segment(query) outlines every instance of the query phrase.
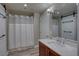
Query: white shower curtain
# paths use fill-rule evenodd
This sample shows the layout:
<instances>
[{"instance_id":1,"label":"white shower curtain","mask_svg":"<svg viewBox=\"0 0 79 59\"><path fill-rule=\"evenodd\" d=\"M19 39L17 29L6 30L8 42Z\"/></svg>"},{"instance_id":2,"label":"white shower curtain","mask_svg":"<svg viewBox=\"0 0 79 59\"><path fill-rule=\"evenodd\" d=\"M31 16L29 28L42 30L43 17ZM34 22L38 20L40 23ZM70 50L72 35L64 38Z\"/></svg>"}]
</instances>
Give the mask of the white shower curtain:
<instances>
[{"instance_id":1,"label":"white shower curtain","mask_svg":"<svg viewBox=\"0 0 79 59\"><path fill-rule=\"evenodd\" d=\"M15 48L16 47L15 44L15 27L14 20L15 22L14 16L13 16L9 14L9 27L8 31L9 29L8 33L9 31L8 38L8 48L11 49Z\"/></svg>"},{"instance_id":2,"label":"white shower curtain","mask_svg":"<svg viewBox=\"0 0 79 59\"><path fill-rule=\"evenodd\" d=\"M21 16L17 15L12 16L14 15L10 15L9 18L10 22L9 20L9 49L17 48L22 47L26 47L35 45L34 44L34 37L33 34L34 36L33 29L33 17L26 16L22 16L21 14ZM11 21L11 20L15 22L13 24ZM12 18L13 17L15 18ZM12 43L11 44L11 42L12 42Z\"/></svg>"},{"instance_id":3,"label":"white shower curtain","mask_svg":"<svg viewBox=\"0 0 79 59\"><path fill-rule=\"evenodd\" d=\"M16 48L21 47L21 30L20 17L17 15L15 15L15 36Z\"/></svg>"}]
</instances>

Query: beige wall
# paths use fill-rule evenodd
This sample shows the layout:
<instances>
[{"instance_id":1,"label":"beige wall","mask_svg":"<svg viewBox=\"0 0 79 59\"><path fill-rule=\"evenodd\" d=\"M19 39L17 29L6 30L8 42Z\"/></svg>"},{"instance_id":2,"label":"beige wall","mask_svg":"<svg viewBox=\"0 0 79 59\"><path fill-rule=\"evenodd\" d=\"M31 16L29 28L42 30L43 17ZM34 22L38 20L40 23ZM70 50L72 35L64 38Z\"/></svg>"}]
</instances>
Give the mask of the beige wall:
<instances>
[{"instance_id":1,"label":"beige wall","mask_svg":"<svg viewBox=\"0 0 79 59\"><path fill-rule=\"evenodd\" d=\"M77 17L77 34L78 46L78 57L79 55L79 25L78 27L79 23L79 3L77 7L78 12Z\"/></svg>"},{"instance_id":2,"label":"beige wall","mask_svg":"<svg viewBox=\"0 0 79 59\"><path fill-rule=\"evenodd\" d=\"M53 19L52 14L51 14L46 11L40 16L40 39L45 39L53 37L51 36L56 36L54 37L58 36L58 19Z\"/></svg>"},{"instance_id":3,"label":"beige wall","mask_svg":"<svg viewBox=\"0 0 79 59\"><path fill-rule=\"evenodd\" d=\"M39 33L40 29L40 25L38 24L40 24L39 20L40 14L38 13L34 13L34 39L35 45L38 44L39 35L41 35Z\"/></svg>"},{"instance_id":4,"label":"beige wall","mask_svg":"<svg viewBox=\"0 0 79 59\"><path fill-rule=\"evenodd\" d=\"M50 16L46 10L40 17L40 39L46 39L49 35L49 30L50 32L49 27L49 16Z\"/></svg>"}]
</instances>

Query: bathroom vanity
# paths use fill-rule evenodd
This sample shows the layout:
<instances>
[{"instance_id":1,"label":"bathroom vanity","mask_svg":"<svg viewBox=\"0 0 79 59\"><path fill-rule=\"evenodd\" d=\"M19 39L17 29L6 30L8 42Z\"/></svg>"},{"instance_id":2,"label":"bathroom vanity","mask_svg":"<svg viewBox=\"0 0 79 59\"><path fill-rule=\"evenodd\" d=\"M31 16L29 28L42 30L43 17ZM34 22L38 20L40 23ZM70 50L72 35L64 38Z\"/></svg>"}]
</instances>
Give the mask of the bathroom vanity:
<instances>
[{"instance_id":1,"label":"bathroom vanity","mask_svg":"<svg viewBox=\"0 0 79 59\"><path fill-rule=\"evenodd\" d=\"M71 45L65 42L65 44L63 45L57 42L56 41L56 40L51 39L53 40L49 39L40 39L39 44L39 55L42 56L77 56L77 46L74 45L73 47L71 43Z\"/></svg>"},{"instance_id":2,"label":"bathroom vanity","mask_svg":"<svg viewBox=\"0 0 79 59\"><path fill-rule=\"evenodd\" d=\"M47 46L41 42L39 42L39 55L42 56L60 56L60 54L59 54L55 51L51 49Z\"/></svg>"}]
</instances>

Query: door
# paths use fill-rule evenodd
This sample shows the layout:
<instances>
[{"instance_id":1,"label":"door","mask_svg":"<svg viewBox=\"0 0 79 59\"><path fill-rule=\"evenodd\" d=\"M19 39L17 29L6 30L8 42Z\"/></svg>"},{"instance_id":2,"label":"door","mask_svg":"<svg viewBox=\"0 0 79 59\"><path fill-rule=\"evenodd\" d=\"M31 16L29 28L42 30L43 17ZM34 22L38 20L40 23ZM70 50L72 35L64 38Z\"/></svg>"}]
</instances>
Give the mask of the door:
<instances>
[{"instance_id":1,"label":"door","mask_svg":"<svg viewBox=\"0 0 79 59\"><path fill-rule=\"evenodd\" d=\"M7 55L7 50L6 37L6 22L5 18L3 18L0 14L0 56L3 56Z\"/></svg>"}]
</instances>

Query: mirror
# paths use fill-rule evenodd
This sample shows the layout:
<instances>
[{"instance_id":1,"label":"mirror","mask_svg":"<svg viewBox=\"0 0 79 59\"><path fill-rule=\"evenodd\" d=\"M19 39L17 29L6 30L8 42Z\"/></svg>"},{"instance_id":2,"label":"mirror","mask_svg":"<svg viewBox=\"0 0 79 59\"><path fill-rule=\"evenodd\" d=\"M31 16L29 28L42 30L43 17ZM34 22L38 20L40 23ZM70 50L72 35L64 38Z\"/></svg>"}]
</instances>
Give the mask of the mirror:
<instances>
[{"instance_id":1,"label":"mirror","mask_svg":"<svg viewBox=\"0 0 79 59\"><path fill-rule=\"evenodd\" d=\"M51 26L50 25L51 30L52 34L51 32L52 36L56 37L60 37L71 40L76 41L77 41L77 22L76 24L77 20L76 22L77 18L77 7L76 3L56 3L58 4L53 4L53 6L49 8L51 8L51 9L50 13L52 17Z\"/></svg>"}]
</instances>

